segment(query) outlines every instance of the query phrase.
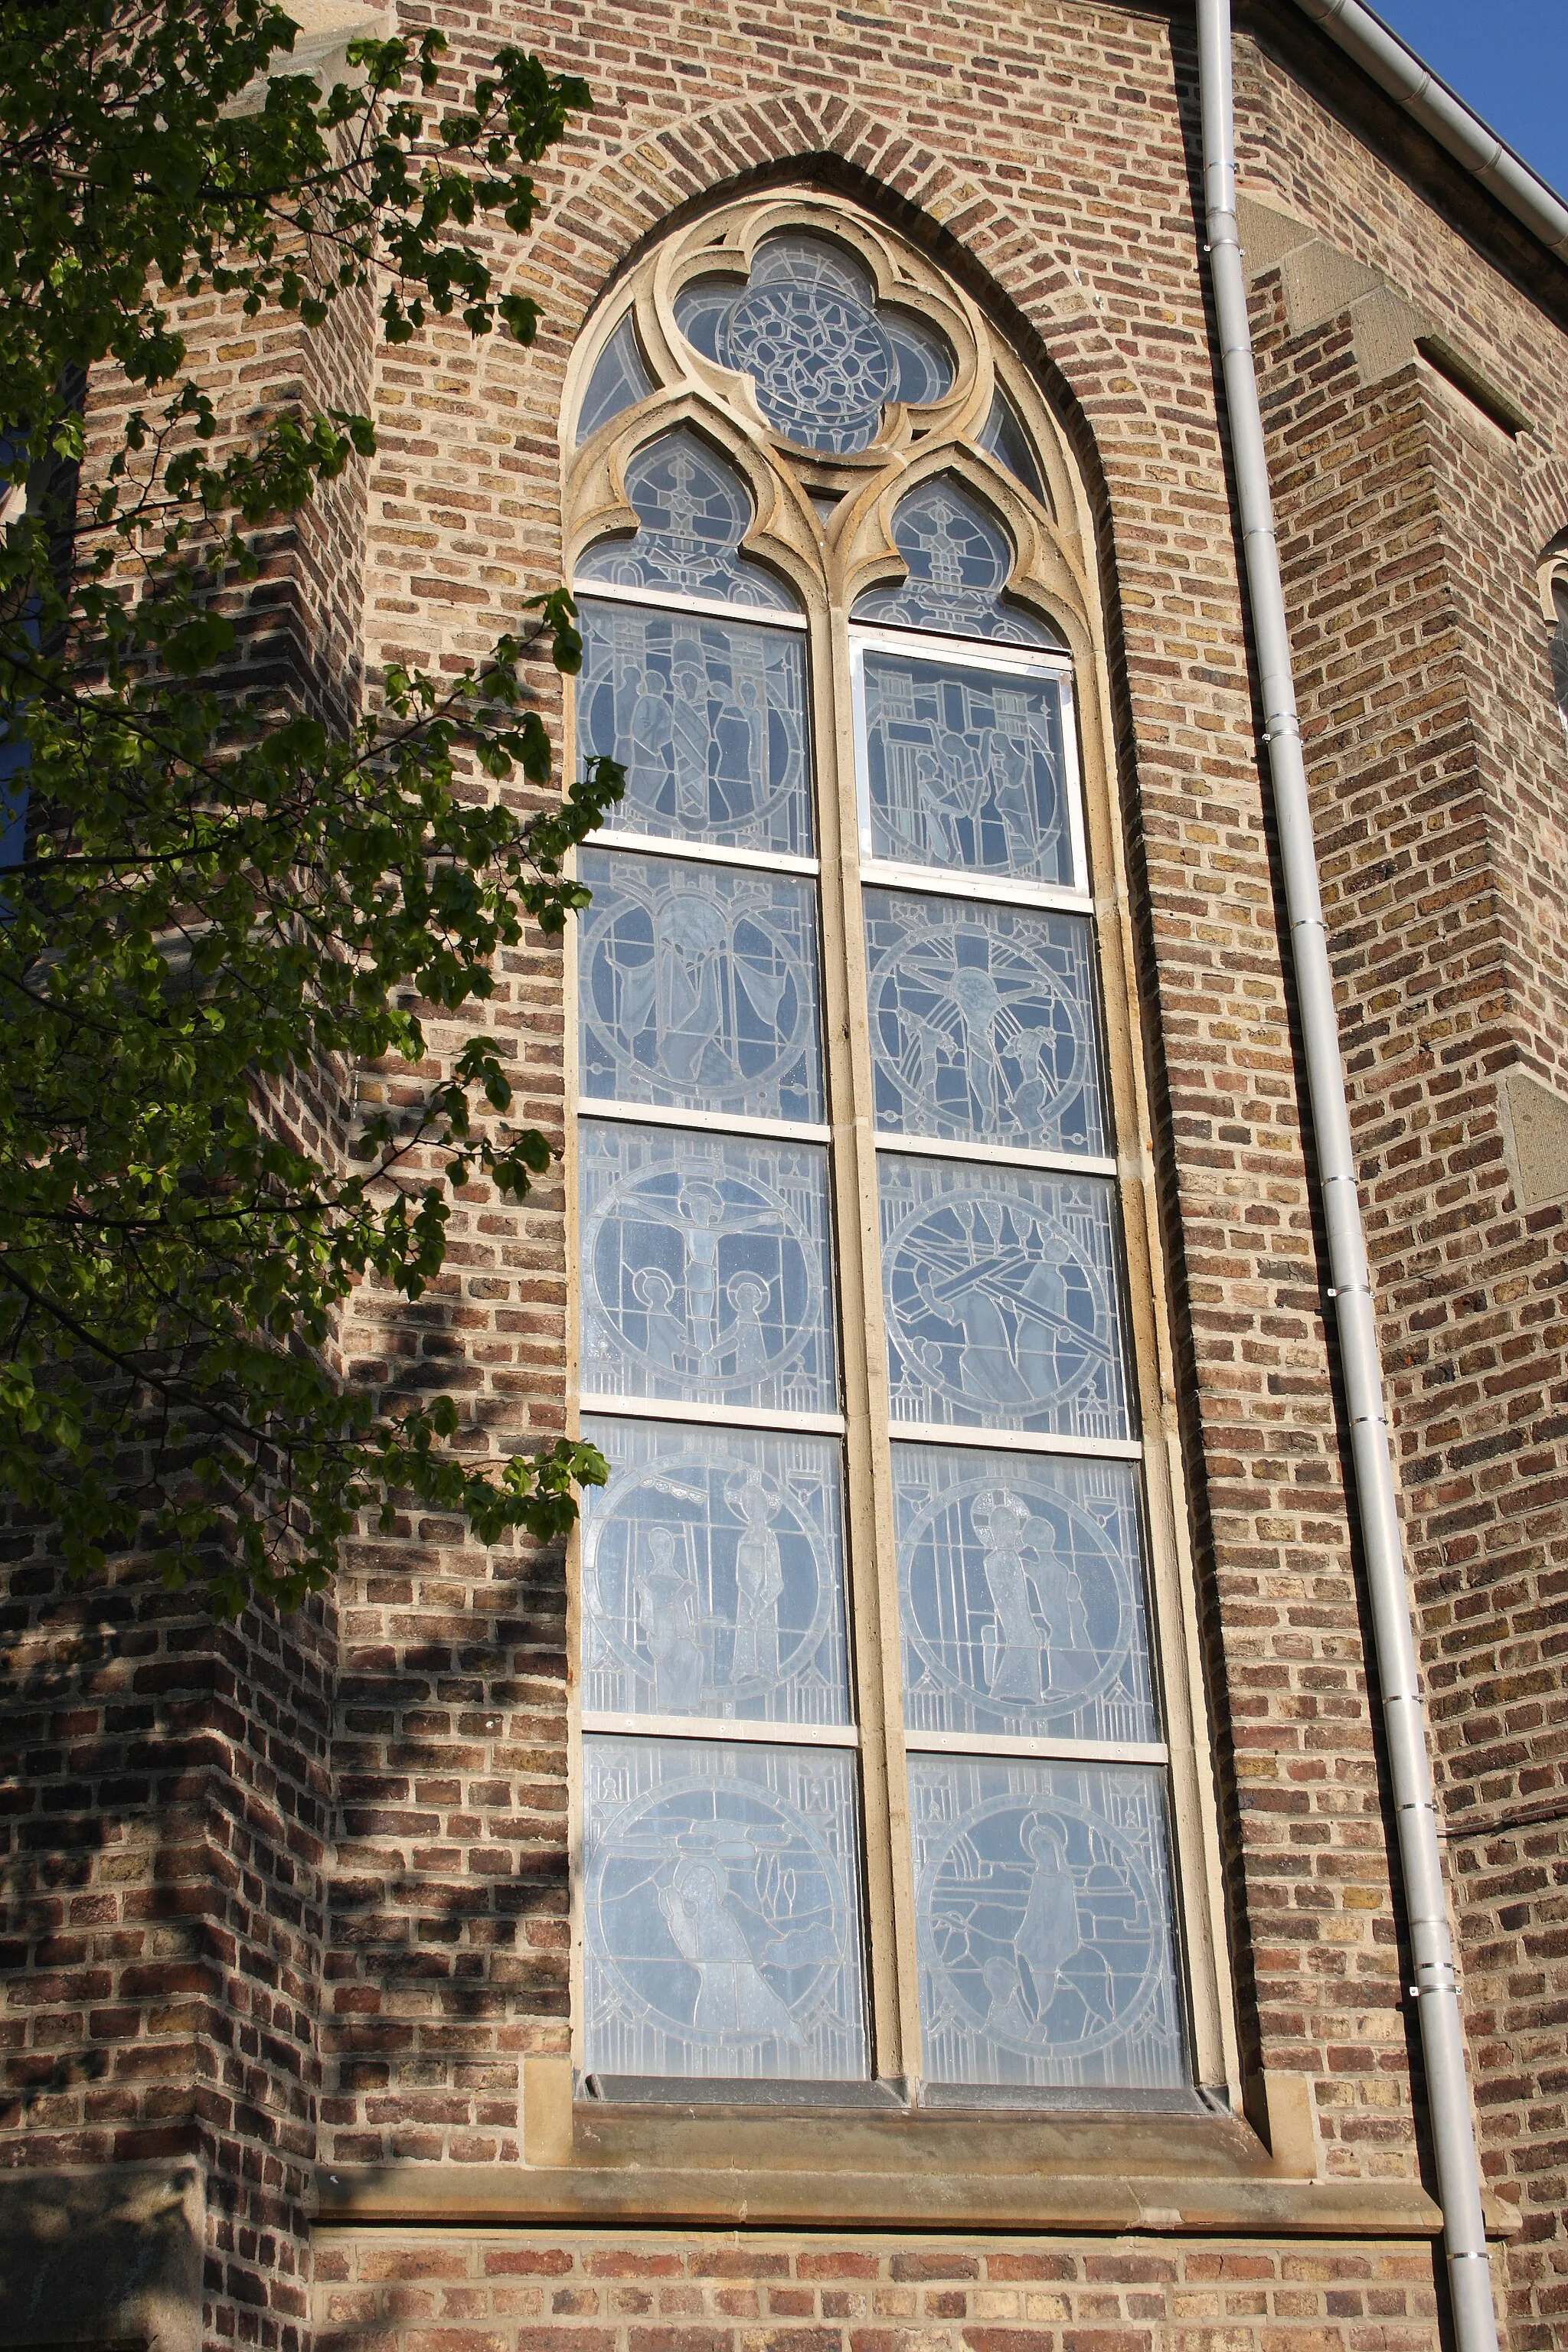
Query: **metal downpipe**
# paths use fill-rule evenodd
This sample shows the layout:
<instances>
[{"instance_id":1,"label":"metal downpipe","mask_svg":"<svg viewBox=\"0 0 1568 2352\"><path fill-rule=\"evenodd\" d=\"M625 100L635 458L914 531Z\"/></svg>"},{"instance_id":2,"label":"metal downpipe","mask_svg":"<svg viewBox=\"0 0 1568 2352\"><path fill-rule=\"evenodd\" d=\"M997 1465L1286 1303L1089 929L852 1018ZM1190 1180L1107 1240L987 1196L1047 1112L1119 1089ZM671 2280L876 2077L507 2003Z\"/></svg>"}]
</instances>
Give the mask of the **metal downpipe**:
<instances>
[{"instance_id":1,"label":"metal downpipe","mask_svg":"<svg viewBox=\"0 0 1568 2352\"><path fill-rule=\"evenodd\" d=\"M1373 1664L1384 1717L1403 1885L1458 2352L1496 2352L1497 2335L1463 2037L1371 1292L1299 721L1236 210L1230 0L1196 0L1207 232L1231 447L1238 492L1247 589L1259 669L1267 746L1328 1244L1330 1275L1350 1418L1353 1475L1351 1499L1362 1537L1373 1622Z\"/></svg>"}]
</instances>

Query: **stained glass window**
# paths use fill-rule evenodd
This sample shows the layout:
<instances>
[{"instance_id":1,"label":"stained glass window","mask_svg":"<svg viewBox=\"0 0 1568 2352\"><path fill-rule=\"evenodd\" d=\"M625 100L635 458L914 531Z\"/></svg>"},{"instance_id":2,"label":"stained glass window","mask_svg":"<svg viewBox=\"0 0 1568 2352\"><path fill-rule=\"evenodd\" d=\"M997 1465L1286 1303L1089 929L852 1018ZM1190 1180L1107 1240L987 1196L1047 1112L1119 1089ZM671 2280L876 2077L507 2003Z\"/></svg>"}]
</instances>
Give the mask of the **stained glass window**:
<instances>
[{"instance_id":1,"label":"stained glass window","mask_svg":"<svg viewBox=\"0 0 1568 2352\"><path fill-rule=\"evenodd\" d=\"M1564 722L1568 727L1568 563L1553 571L1549 583L1556 618L1549 647L1553 687L1558 707Z\"/></svg>"},{"instance_id":2,"label":"stained glass window","mask_svg":"<svg viewBox=\"0 0 1568 2352\"><path fill-rule=\"evenodd\" d=\"M892 1412L897 1422L994 1427L1095 1439L1121 1439L1131 1433L1120 1307L1113 1189L1109 1180L1068 1178L888 1153L881 1160L882 1251Z\"/></svg>"},{"instance_id":3,"label":"stained glass window","mask_svg":"<svg viewBox=\"0 0 1568 2352\"><path fill-rule=\"evenodd\" d=\"M996 639L1022 645L1051 646L1062 641L1042 619L1005 598L1004 592L1012 570L1012 551L1002 530L975 499L948 477L940 477L913 491L896 509L893 529L895 544L909 571L902 586L868 592L855 605L854 619L964 636Z\"/></svg>"},{"instance_id":4,"label":"stained glass window","mask_svg":"<svg viewBox=\"0 0 1568 2352\"><path fill-rule=\"evenodd\" d=\"M765 240L757 250L749 280L703 277L688 285L677 298L676 317L688 339L715 362L752 377L761 412L779 433L804 446L838 453L862 450L877 438L888 403L928 405L944 397L953 383L952 358L942 338L906 310L879 304L871 273L845 249L824 238L786 234Z\"/></svg>"},{"instance_id":5,"label":"stained glass window","mask_svg":"<svg viewBox=\"0 0 1568 2352\"><path fill-rule=\"evenodd\" d=\"M1014 408L1005 394L998 389L979 437L981 446L997 457L1042 505L1049 503L1028 437Z\"/></svg>"},{"instance_id":6,"label":"stained glass window","mask_svg":"<svg viewBox=\"0 0 1568 2352\"><path fill-rule=\"evenodd\" d=\"M847 1726L852 1720L845 1622L840 1448L833 1438L658 1423L594 1420L584 1430L616 1466L607 1488L585 1492L584 1538L584 1704L612 1713Z\"/></svg>"},{"instance_id":7,"label":"stained glass window","mask_svg":"<svg viewBox=\"0 0 1568 2352\"><path fill-rule=\"evenodd\" d=\"M963 899L871 889L865 896L870 1029L879 1129L1096 1155L1106 1150L1107 1135L1095 1009L1092 927L1086 917L978 904Z\"/></svg>"},{"instance_id":8,"label":"stained glass window","mask_svg":"<svg viewBox=\"0 0 1568 2352\"><path fill-rule=\"evenodd\" d=\"M595 1736L585 1741L583 1852L584 1891L586 2060L589 2072L642 2076L826 2081L864 2077L868 2068L853 1752L819 1747Z\"/></svg>"},{"instance_id":9,"label":"stained glass window","mask_svg":"<svg viewBox=\"0 0 1568 2352\"><path fill-rule=\"evenodd\" d=\"M910 1730L1050 1736L1095 1742L1152 1742L1160 1737L1152 1696L1137 1473L1130 1462L904 1444L893 1448L907 1713Z\"/></svg>"},{"instance_id":10,"label":"stained glass window","mask_svg":"<svg viewBox=\"0 0 1568 2352\"><path fill-rule=\"evenodd\" d=\"M860 1822L847 1620L838 1328L830 1203L814 803L805 643L784 585L739 551L753 515L746 484L697 434L679 426L637 449L625 472L637 533L593 547L580 567L581 605L585 654L575 702L580 751L614 755L626 769L626 794L578 870L593 894L578 930L580 1362L588 1430L611 1463L610 1485L586 1501L582 1538L586 2066L595 2075L810 2083L863 2079L870 2063L861 1924ZM738 1743L732 1727L749 1722L767 1736Z\"/></svg>"},{"instance_id":11,"label":"stained glass window","mask_svg":"<svg viewBox=\"0 0 1568 2352\"><path fill-rule=\"evenodd\" d=\"M626 769L626 793L610 816L610 828L791 856L811 854L815 837L809 773L804 647L798 636L718 616L584 598L580 606L585 651L577 698L579 741L584 754L609 753Z\"/></svg>"},{"instance_id":12,"label":"stained glass window","mask_svg":"<svg viewBox=\"0 0 1568 2352\"><path fill-rule=\"evenodd\" d=\"M580 410L576 436L579 444L586 441L605 423L650 394L654 388L637 342L633 318L629 311L610 337L595 365Z\"/></svg>"},{"instance_id":13,"label":"stained glass window","mask_svg":"<svg viewBox=\"0 0 1568 2352\"><path fill-rule=\"evenodd\" d=\"M1186 2077L1169 1906L1169 1869L1162 1772L1075 1764L957 1759L945 1755L911 1758L910 1790L923 2053L928 2077L933 2084L1152 2089L1179 2085Z\"/></svg>"},{"instance_id":14,"label":"stained glass window","mask_svg":"<svg viewBox=\"0 0 1568 2352\"><path fill-rule=\"evenodd\" d=\"M1073 813L1065 778L1063 681L1056 676L989 671L878 647L867 650L863 663L868 853L892 861L1070 886L1074 877Z\"/></svg>"},{"instance_id":15,"label":"stained glass window","mask_svg":"<svg viewBox=\"0 0 1568 2352\"><path fill-rule=\"evenodd\" d=\"M904 580L860 597L828 677L814 676L794 592L744 550L756 511L748 481L689 421L650 427L651 387L628 313L589 379L580 433L626 418L624 482L638 524L592 545L580 568L584 658L574 703L578 749L622 761L627 792L577 868L592 895L577 929L578 1346L583 1427L610 1463L609 1485L584 1496L580 1548L584 2071L612 2085L656 2079L818 2101L877 2074L947 2106L1174 2097L1191 2075L1178 1973L1167 1768L1152 1630L1149 1534L1097 940L1066 646L1015 589L1016 547L967 477L930 472L893 510ZM801 486L836 544L856 545L844 458L873 449L896 404L930 412L958 382L956 354L926 320L888 300L849 245L803 228L763 237L746 276L705 266L675 296L680 332L728 381L730 430L755 395L772 465L784 440L813 454ZM975 445L1044 506L1045 473L1018 410L999 389ZM899 1660L903 1746L861 1777L862 1715L879 1722ZM872 1987L913 1969L920 2019L877 2013ZM910 1922L913 1944L891 1969L870 1970L868 1942ZM878 1443L840 1391L841 1365L887 1417ZM890 1917L871 1908L874 1889L913 1864ZM866 1526L890 1532L889 1577Z\"/></svg>"},{"instance_id":16,"label":"stained glass window","mask_svg":"<svg viewBox=\"0 0 1568 2352\"><path fill-rule=\"evenodd\" d=\"M578 578L778 611L791 609L791 594L763 567L737 552L752 519L752 502L742 477L691 431L679 427L637 451L626 467L626 493L641 526L631 541L605 540L589 551L578 567Z\"/></svg>"},{"instance_id":17,"label":"stained glass window","mask_svg":"<svg viewBox=\"0 0 1568 2352\"><path fill-rule=\"evenodd\" d=\"M824 1116L815 890L804 878L595 851L584 854L578 870L595 895L582 919L581 1082L585 1096L711 1109L754 1109L769 1116L816 1122Z\"/></svg>"},{"instance_id":18,"label":"stained glass window","mask_svg":"<svg viewBox=\"0 0 1568 2352\"><path fill-rule=\"evenodd\" d=\"M837 1403L826 1152L820 1147L682 1132L606 1120L584 1124L582 1150L582 1320L584 1387L605 1397L675 1398L786 1412L832 1412Z\"/></svg>"}]
</instances>

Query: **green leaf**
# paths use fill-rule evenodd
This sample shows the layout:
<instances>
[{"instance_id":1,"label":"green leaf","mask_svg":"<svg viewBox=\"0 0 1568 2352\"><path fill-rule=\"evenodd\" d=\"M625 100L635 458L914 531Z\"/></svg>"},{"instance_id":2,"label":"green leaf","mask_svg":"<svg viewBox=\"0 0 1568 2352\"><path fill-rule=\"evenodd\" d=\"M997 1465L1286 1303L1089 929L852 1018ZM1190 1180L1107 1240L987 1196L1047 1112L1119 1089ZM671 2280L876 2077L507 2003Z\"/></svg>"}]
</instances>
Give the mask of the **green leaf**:
<instances>
[{"instance_id":1,"label":"green leaf","mask_svg":"<svg viewBox=\"0 0 1568 2352\"><path fill-rule=\"evenodd\" d=\"M325 718L314 683L287 683L267 625L284 519L376 450L370 417L285 401L261 413L174 326L174 298L310 337L375 287L384 340L405 344L433 314L531 341L536 306L495 287L470 228L522 229L539 202L527 173L589 100L585 86L508 47L441 118L435 162L416 95L438 83L443 36L351 44L355 79L327 92L286 68L296 28L268 0L89 0L0 14L0 415L27 422L4 465L29 499L0 545L0 703L30 745L28 856L7 874L0 947L8 1049L0 1061L0 1486L29 1515L54 1518L71 1573L89 1577L133 1549L172 1582L198 1578L221 1612L257 1600L287 1609L323 1588L363 1517L390 1528L404 1503L463 1515L482 1541L556 1538L572 1521L575 1483L605 1475L591 1447L489 1460L452 1398L404 1412L336 1371L341 1318L363 1281L416 1298L442 1277L453 1187L521 1198L551 1161L546 1138L502 1125L513 1095L494 1041L479 1037L437 1070L416 1007L459 1013L491 992L493 966L531 921L558 931L587 895L562 866L621 789L614 763L595 761L537 817L473 792L476 776L550 783L552 748L529 685L534 643L505 637L472 675L452 682L394 666L374 706ZM534 606L558 667L581 662L572 603L558 590Z\"/></svg>"}]
</instances>

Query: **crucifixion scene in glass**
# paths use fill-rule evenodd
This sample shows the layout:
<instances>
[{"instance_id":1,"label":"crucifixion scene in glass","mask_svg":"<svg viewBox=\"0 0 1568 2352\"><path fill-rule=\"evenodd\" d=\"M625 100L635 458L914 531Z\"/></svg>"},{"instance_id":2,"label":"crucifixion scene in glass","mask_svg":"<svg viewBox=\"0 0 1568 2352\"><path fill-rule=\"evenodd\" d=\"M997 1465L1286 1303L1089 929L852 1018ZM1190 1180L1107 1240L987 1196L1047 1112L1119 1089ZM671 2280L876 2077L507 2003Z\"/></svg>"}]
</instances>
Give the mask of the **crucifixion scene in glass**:
<instances>
[{"instance_id":1,"label":"crucifixion scene in glass","mask_svg":"<svg viewBox=\"0 0 1568 2352\"><path fill-rule=\"evenodd\" d=\"M627 792L578 869L593 894L577 933L578 1383L583 1427L612 1465L608 1486L586 1496L580 1546L582 2071L600 2081L846 2085L897 2076L903 2098L1038 2100L1173 2092L1192 2078L1178 1965L1166 1763L1152 1629L1139 1408L1077 743L1073 667L1060 631L1021 591L1005 499L1044 499L1041 470L1014 404L995 390L980 411L963 471L931 470L889 506L892 563L837 616L754 551L758 501L742 469L685 415L661 426L629 311L605 342L579 416L585 446L637 405L622 479L637 524L592 540L576 570L585 654L575 705L577 754L621 761ZM797 450L856 463L954 390L959 362L948 334L879 294L868 266L825 236L786 230L758 244L749 266L688 277L673 315L695 352L745 381L771 432ZM903 1878L912 2004L893 2053L877 1998L876 1855ZM878 1732L900 1792L868 1769L867 1631L901 1663L901 1720ZM853 1405L847 1370L869 1338L871 1417ZM977 487L979 464L996 467L997 507ZM868 1209L845 1247L858 1181Z\"/></svg>"}]
</instances>

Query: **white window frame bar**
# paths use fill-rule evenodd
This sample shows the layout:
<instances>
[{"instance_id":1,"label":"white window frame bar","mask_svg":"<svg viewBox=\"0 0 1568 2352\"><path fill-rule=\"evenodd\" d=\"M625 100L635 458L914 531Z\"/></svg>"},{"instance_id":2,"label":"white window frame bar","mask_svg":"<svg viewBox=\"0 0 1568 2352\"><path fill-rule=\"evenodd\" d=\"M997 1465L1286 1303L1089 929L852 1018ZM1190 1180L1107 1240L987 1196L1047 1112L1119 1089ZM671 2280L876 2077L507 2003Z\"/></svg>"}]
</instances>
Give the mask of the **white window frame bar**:
<instances>
[{"instance_id":1,"label":"white window frame bar","mask_svg":"<svg viewBox=\"0 0 1568 2352\"><path fill-rule=\"evenodd\" d=\"M684 1423L700 1427L708 1423L731 1427L786 1434L800 1433L843 1437L847 1427L844 1414L778 1411L738 1406L700 1399L662 1399L579 1391L578 1409L580 1416L647 1419Z\"/></svg>"},{"instance_id":2,"label":"white window frame bar","mask_svg":"<svg viewBox=\"0 0 1568 2352\"><path fill-rule=\"evenodd\" d=\"M891 1444L969 1446L1004 1453L1021 1452L1092 1459L1142 1462L1145 1445L1139 1437L1100 1438L1063 1434L1052 1432L1027 1432L988 1425L903 1423L890 1417L889 1423Z\"/></svg>"},{"instance_id":3,"label":"white window frame bar","mask_svg":"<svg viewBox=\"0 0 1568 2352\"><path fill-rule=\"evenodd\" d=\"M580 1095L577 1114L580 1119L601 1118L612 1120L667 1126L690 1131L721 1133L820 1145L831 1143L833 1131L828 1124L689 1109L678 1106L638 1104Z\"/></svg>"},{"instance_id":4,"label":"white window frame bar","mask_svg":"<svg viewBox=\"0 0 1568 2352\"><path fill-rule=\"evenodd\" d=\"M805 614L772 608L732 604L688 595L679 592L584 579L574 581L572 594L575 604L595 599L637 605L645 609L666 610L731 621L739 621L805 633L809 625Z\"/></svg>"},{"instance_id":5,"label":"white window frame bar","mask_svg":"<svg viewBox=\"0 0 1568 2352\"><path fill-rule=\"evenodd\" d=\"M911 1136L900 1131L878 1129L875 1139L877 1150L941 1158L1049 1172L1096 1177L1114 1181L1120 1171L1114 1157L1088 1154L1077 1155L1059 1150L971 1142L963 1139Z\"/></svg>"},{"instance_id":6,"label":"white window frame bar","mask_svg":"<svg viewBox=\"0 0 1568 2352\"><path fill-rule=\"evenodd\" d=\"M577 1117L665 1126L676 1129L822 1145L831 1143L835 1132L829 1124L637 1102L581 1094ZM877 1132L874 1144L877 1150L1017 1168L1026 1171L1115 1181L1119 1164L1110 1157L1001 1145L988 1145L951 1139L915 1137L889 1130Z\"/></svg>"},{"instance_id":7,"label":"white window frame bar","mask_svg":"<svg viewBox=\"0 0 1568 2352\"><path fill-rule=\"evenodd\" d=\"M1074 1763L1164 1767L1169 1761L1169 1748L1163 1741L1136 1742L1079 1740L1041 1736L1018 1736L984 1732L922 1730L906 1727L903 1744L910 1753L942 1754L965 1758L974 1756Z\"/></svg>"},{"instance_id":8,"label":"white window frame bar","mask_svg":"<svg viewBox=\"0 0 1568 2352\"><path fill-rule=\"evenodd\" d=\"M1011 879L1004 876L973 875L863 856L859 868L863 887L892 890L907 895L935 895L1060 913L1093 919L1096 906L1089 891ZM858 746L864 777L864 746Z\"/></svg>"},{"instance_id":9,"label":"white window frame bar","mask_svg":"<svg viewBox=\"0 0 1568 2352\"><path fill-rule=\"evenodd\" d=\"M581 846L585 849L605 849L662 857L683 862L695 862L819 878L821 859L780 852L753 851L723 845L690 841L676 836L653 835L606 827Z\"/></svg>"},{"instance_id":10,"label":"white window frame bar","mask_svg":"<svg viewBox=\"0 0 1568 2352\"><path fill-rule=\"evenodd\" d=\"M769 1745L825 1747L846 1751L858 1751L861 1741L857 1725L782 1723L731 1717L689 1717L583 1708L580 1719L583 1733L606 1736L695 1740L709 1744L741 1741Z\"/></svg>"}]
</instances>

